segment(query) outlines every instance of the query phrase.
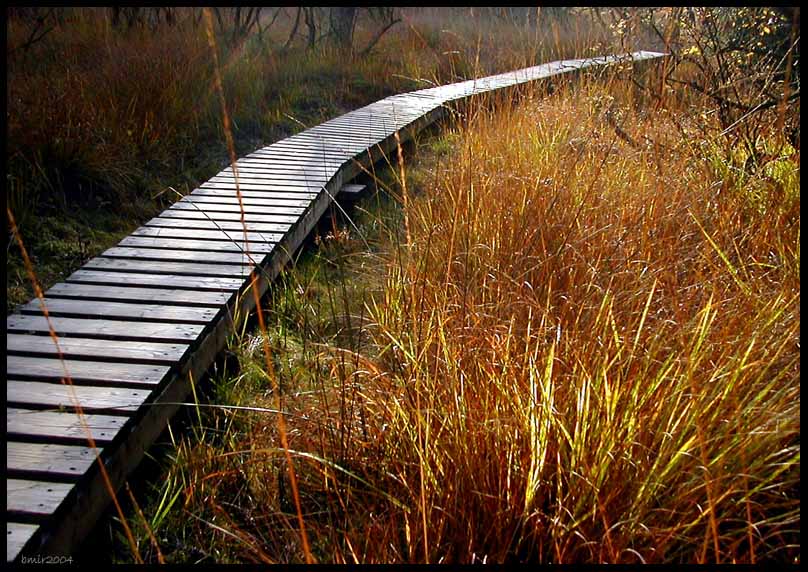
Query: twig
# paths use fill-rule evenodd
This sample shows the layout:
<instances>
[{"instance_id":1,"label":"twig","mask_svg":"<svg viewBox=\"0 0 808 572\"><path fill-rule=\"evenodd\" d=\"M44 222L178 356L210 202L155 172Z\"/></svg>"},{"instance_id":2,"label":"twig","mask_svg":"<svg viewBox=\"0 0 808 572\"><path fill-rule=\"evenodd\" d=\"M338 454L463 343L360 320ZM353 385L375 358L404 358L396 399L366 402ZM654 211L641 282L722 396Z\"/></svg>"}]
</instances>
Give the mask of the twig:
<instances>
[{"instance_id":1,"label":"twig","mask_svg":"<svg viewBox=\"0 0 808 572\"><path fill-rule=\"evenodd\" d=\"M377 33L375 37L371 41L366 48L365 48L359 53L360 57L363 57L369 53L375 46L379 41L384 34L397 23L401 22L401 18L397 18L389 23Z\"/></svg>"}]
</instances>

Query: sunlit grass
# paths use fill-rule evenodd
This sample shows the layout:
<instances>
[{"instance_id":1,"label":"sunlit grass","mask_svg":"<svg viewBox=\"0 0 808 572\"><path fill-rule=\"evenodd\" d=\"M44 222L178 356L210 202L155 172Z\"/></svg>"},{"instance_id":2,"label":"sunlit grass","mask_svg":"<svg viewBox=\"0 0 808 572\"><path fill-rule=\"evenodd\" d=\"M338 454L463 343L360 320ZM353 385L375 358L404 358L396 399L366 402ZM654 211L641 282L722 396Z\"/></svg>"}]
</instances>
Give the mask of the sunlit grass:
<instances>
[{"instance_id":1,"label":"sunlit grass","mask_svg":"<svg viewBox=\"0 0 808 572\"><path fill-rule=\"evenodd\" d=\"M402 200L401 171L410 182L407 211L363 218L359 228L374 247L367 252L352 230L325 237L315 261L301 264L275 291L268 322L312 548L320 562L791 562L799 560L799 377L799 152L783 152L773 165L732 177L732 152L705 140L683 140L679 126L688 110L676 106L650 114L623 82L587 82L518 104L477 109L469 126L451 129L452 146L412 171L408 158L385 177L387 193ZM216 561L300 561L292 506L272 414L259 410L273 403L254 343L248 337L234 347L242 367L238 378L220 380L221 403L249 405L253 411L221 410L204 440L183 443L170 474L184 479L183 532ZM615 123L636 145L617 135Z\"/></svg>"}]
</instances>

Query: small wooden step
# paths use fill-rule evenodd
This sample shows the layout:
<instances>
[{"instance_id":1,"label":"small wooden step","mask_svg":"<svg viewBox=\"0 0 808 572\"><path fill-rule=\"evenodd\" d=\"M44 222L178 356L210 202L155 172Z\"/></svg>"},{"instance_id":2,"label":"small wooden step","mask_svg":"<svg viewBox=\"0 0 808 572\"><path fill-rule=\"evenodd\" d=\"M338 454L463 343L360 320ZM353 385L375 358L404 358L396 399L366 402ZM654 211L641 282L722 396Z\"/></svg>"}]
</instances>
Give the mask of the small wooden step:
<instances>
[{"instance_id":1,"label":"small wooden step","mask_svg":"<svg viewBox=\"0 0 808 572\"><path fill-rule=\"evenodd\" d=\"M339 195L357 196L363 192L367 187L367 185L361 184L347 184L340 187Z\"/></svg>"}]
</instances>

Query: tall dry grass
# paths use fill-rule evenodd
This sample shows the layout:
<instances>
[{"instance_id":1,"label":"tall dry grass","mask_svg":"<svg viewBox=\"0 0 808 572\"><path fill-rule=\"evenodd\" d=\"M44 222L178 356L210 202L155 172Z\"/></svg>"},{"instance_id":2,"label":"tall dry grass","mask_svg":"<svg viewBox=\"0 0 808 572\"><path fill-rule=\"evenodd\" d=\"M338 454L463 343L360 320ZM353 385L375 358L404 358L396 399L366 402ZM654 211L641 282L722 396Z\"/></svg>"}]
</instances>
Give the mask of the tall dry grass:
<instances>
[{"instance_id":1,"label":"tall dry grass","mask_svg":"<svg viewBox=\"0 0 808 572\"><path fill-rule=\"evenodd\" d=\"M737 151L697 136L682 137L690 110L675 106L653 113L639 104L625 83L584 82L578 88L474 113L469 128L456 128L450 137L458 145L419 177L424 192L407 195L398 230L384 218L363 226L390 238L375 254L354 254L339 232L325 241L324 263L293 277L271 306L272 340L312 551L320 562L795 562L800 556L799 152L770 139L781 152L753 174L737 167ZM300 561L293 514L264 375L249 343L239 347L241 375L220 381L221 404L241 403L251 410L224 408L215 418L217 441L185 442L171 475L183 481L184 514L196 517L181 533L217 561Z\"/></svg>"},{"instance_id":2,"label":"tall dry grass","mask_svg":"<svg viewBox=\"0 0 808 572\"><path fill-rule=\"evenodd\" d=\"M450 167L437 174L438 185L408 213L412 233L403 264L391 264L384 300L373 306L377 339L386 343L374 375L366 375L367 418L385 420L390 472L407 485L409 514L403 518L412 534L407 557L419 561L522 558L556 562L748 561L775 557L799 536L799 168L794 156L775 159L787 173L736 183L708 147L686 145L672 137L673 127L664 117L633 114L619 92L592 87L572 95L554 96L523 111L511 109L478 116ZM615 99L626 112L620 129L643 142L633 149L614 132Z\"/></svg>"}]
</instances>

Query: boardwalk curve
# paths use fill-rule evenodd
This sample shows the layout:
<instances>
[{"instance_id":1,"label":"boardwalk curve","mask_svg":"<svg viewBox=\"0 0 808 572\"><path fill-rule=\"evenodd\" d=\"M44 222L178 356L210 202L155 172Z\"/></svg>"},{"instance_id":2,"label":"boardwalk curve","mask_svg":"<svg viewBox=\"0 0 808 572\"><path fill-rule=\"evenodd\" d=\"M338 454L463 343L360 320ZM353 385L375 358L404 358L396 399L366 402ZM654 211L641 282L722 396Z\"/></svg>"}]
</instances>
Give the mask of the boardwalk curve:
<instances>
[{"instance_id":1,"label":"boardwalk curve","mask_svg":"<svg viewBox=\"0 0 808 572\"><path fill-rule=\"evenodd\" d=\"M232 324L231 316L253 310L253 295L248 290L251 272L258 272L257 287L261 296L348 182L395 147L395 133L404 141L442 116L451 102L592 66L660 58L663 54L643 51L621 56L559 61L493 76L391 96L241 157L236 163L249 241L246 245L232 167L228 167L45 293L46 304L65 360L60 359L38 300L25 304L7 319L7 561L19 561L22 556L69 555L81 543L111 499L102 482L95 452L86 445L89 428L114 486L120 486L190 392L192 382L202 376L224 345ZM76 399L85 415L87 428L79 423ZM73 381L73 388L63 385L65 366Z\"/></svg>"}]
</instances>

